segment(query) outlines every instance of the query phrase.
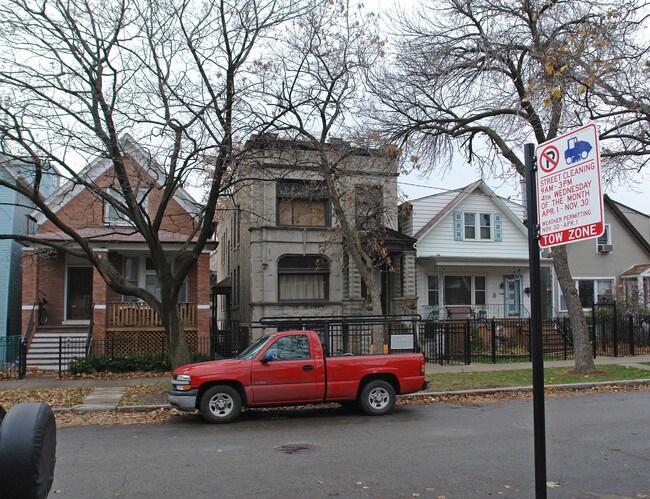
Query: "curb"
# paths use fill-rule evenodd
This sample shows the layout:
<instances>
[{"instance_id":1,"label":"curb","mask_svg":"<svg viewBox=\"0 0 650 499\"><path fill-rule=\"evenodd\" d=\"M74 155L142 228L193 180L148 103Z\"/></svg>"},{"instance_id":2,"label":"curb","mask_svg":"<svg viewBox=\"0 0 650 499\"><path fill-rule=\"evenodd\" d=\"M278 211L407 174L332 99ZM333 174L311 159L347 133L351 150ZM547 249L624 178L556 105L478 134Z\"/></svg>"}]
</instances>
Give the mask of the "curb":
<instances>
[{"instance_id":1,"label":"curb","mask_svg":"<svg viewBox=\"0 0 650 499\"><path fill-rule=\"evenodd\" d=\"M62 407L58 408L53 408L53 412L58 413L86 413L106 411L129 412L146 412L163 409L168 409L172 407L168 404L156 404L154 405L131 405L127 406L111 405L79 405L69 408ZM399 395L400 398L406 398L420 396L430 396L435 397L461 395L478 395L515 392L533 392L533 386L521 386L519 387L507 387L483 389L448 391L441 392L429 391L422 391L406 395ZM562 389L587 390L594 387L605 386L637 386L650 385L650 379L639 379L635 380L609 381L567 384L547 385L544 389Z\"/></svg>"},{"instance_id":2,"label":"curb","mask_svg":"<svg viewBox=\"0 0 650 499\"><path fill-rule=\"evenodd\" d=\"M515 392L532 392L534 387L530 386L491 388L487 389L462 390L441 392L427 391L418 392L414 394L400 396L405 397L418 395L441 396L466 395L476 395ZM636 380L606 381L598 382L563 384L545 385L545 390L562 389L587 390L588 389L601 386L635 386L650 385L650 379L638 379Z\"/></svg>"}]
</instances>

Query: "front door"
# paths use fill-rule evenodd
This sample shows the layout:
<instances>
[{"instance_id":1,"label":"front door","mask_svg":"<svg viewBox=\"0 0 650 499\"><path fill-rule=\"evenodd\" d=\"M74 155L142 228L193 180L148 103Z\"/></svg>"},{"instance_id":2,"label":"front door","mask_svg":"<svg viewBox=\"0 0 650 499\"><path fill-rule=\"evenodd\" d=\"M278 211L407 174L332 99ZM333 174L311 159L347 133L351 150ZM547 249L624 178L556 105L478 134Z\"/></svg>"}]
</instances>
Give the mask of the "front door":
<instances>
[{"instance_id":1,"label":"front door","mask_svg":"<svg viewBox=\"0 0 650 499\"><path fill-rule=\"evenodd\" d=\"M90 320L92 312L93 267L68 267L67 274L66 320Z\"/></svg>"},{"instance_id":2,"label":"front door","mask_svg":"<svg viewBox=\"0 0 650 499\"><path fill-rule=\"evenodd\" d=\"M521 315L521 281L519 276L504 276L505 317L517 317Z\"/></svg>"}]
</instances>

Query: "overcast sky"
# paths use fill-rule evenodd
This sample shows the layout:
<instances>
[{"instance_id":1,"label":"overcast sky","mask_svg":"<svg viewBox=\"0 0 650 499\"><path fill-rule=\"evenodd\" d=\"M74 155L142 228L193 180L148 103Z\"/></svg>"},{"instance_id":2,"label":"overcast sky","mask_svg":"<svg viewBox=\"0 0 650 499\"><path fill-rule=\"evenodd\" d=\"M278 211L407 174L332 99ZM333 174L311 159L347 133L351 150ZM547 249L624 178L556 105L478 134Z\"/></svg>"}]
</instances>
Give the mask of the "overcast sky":
<instances>
[{"instance_id":1,"label":"overcast sky","mask_svg":"<svg viewBox=\"0 0 650 499\"><path fill-rule=\"evenodd\" d=\"M408 199L413 199L441 192L445 189L456 189L461 188L479 179L481 174L476 172L460 158L445 175L435 173L429 176L422 176L416 173L400 177L399 186L404 196ZM650 214L650 172L640 176L632 189L628 186L603 186L603 191L615 200L644 213ZM499 195L518 201L522 200L518 178L514 178L504 180L499 180L492 178L484 179L489 186ZM419 0L365 0L364 4L370 10L382 13L383 17L394 8L408 7L419 4Z\"/></svg>"}]
</instances>

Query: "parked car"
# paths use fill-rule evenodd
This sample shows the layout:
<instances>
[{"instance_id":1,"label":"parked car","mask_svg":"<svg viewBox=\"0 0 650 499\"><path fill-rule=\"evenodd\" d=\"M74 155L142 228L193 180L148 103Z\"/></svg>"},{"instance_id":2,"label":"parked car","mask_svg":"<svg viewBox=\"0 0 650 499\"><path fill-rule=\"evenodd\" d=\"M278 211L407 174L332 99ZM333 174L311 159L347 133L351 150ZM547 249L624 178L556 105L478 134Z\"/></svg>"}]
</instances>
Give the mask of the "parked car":
<instances>
[{"instance_id":1,"label":"parked car","mask_svg":"<svg viewBox=\"0 0 650 499\"><path fill-rule=\"evenodd\" d=\"M261 407L332 402L346 404L357 402L368 415L384 415L394 407L396 394L413 393L426 388L424 355L420 354L406 354L326 357L318 334L313 331L290 331L269 334L260 338L235 359L214 361L183 366L173 371L172 388L168 392L168 400L173 407L185 411L199 409L202 416L208 423L227 423L236 419L242 407Z\"/></svg>"}]
</instances>

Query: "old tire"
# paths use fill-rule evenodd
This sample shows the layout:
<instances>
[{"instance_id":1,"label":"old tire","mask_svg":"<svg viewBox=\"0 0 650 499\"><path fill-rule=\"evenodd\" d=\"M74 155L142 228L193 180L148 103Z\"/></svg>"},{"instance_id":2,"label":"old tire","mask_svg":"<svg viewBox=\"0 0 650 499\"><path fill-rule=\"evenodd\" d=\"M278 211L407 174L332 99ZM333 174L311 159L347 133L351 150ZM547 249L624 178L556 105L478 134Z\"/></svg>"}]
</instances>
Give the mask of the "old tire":
<instances>
[{"instance_id":1,"label":"old tire","mask_svg":"<svg viewBox=\"0 0 650 499\"><path fill-rule=\"evenodd\" d=\"M203 394L200 404L200 412L205 421L209 423L228 423L233 421L239 416L242 404L241 397L237 390L227 385L218 385L210 388Z\"/></svg>"},{"instance_id":2,"label":"old tire","mask_svg":"<svg viewBox=\"0 0 650 499\"><path fill-rule=\"evenodd\" d=\"M369 415L376 416L386 414L394 407L396 396L393 386L388 382L381 380L376 380L370 382L363 387L360 395L359 402L364 412Z\"/></svg>"}]
</instances>

